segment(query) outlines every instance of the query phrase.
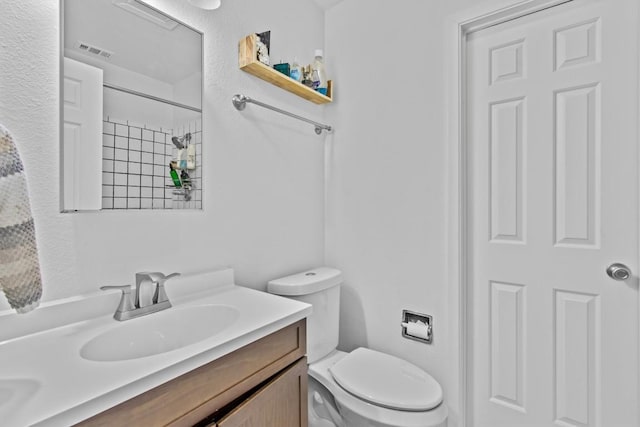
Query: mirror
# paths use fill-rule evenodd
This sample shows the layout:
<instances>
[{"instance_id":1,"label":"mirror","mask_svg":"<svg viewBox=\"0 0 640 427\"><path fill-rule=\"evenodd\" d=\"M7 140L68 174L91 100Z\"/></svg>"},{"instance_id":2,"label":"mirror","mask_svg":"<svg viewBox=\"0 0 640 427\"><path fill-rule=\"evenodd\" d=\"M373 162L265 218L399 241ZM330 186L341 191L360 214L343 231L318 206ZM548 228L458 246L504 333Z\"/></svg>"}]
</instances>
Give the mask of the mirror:
<instances>
[{"instance_id":1,"label":"mirror","mask_svg":"<svg viewBox=\"0 0 640 427\"><path fill-rule=\"evenodd\" d=\"M61 0L62 41L61 76L61 187L62 211L129 209L202 209L202 106L203 34L142 2L135 0Z\"/></svg>"}]
</instances>

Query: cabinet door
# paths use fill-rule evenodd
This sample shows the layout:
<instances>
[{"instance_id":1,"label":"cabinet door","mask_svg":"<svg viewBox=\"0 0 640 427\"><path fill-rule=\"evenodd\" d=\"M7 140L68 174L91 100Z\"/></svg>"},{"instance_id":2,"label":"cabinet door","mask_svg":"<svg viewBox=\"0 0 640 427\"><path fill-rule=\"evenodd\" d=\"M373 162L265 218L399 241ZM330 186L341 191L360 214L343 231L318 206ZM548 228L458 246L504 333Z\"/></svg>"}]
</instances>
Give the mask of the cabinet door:
<instances>
[{"instance_id":1,"label":"cabinet door","mask_svg":"<svg viewBox=\"0 0 640 427\"><path fill-rule=\"evenodd\" d=\"M308 418L307 409L307 361L306 356L279 374L249 398L218 422L217 427L307 427Z\"/></svg>"}]
</instances>

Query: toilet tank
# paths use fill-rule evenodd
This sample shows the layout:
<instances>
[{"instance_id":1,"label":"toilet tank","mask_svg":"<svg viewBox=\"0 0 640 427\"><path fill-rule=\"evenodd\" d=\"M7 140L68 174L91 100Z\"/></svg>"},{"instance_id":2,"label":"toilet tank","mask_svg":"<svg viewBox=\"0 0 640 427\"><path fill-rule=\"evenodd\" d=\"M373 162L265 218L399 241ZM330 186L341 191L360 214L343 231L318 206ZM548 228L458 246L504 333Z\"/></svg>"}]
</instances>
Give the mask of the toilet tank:
<instances>
[{"instance_id":1,"label":"toilet tank","mask_svg":"<svg viewBox=\"0 0 640 427\"><path fill-rule=\"evenodd\" d=\"M269 293L283 296L305 302L312 305L312 313L307 319L307 355L308 363L312 363L331 353L337 347L339 334L340 287L342 281L342 275L339 270L327 267L321 267L270 281L267 288Z\"/></svg>"}]
</instances>

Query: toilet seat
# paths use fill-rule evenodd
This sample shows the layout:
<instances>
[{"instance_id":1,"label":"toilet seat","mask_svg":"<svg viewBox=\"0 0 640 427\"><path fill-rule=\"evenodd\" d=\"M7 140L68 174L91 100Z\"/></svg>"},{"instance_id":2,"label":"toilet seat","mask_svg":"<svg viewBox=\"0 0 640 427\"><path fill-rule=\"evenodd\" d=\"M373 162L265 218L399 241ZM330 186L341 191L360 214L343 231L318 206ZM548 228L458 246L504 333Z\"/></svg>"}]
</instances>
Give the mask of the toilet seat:
<instances>
[{"instance_id":1,"label":"toilet seat","mask_svg":"<svg viewBox=\"0 0 640 427\"><path fill-rule=\"evenodd\" d=\"M345 390L359 398L376 405L392 409L407 411L427 411L436 407L442 402L443 396L442 388L436 380L423 370L407 361L391 355L361 347L353 351L329 368L334 380Z\"/></svg>"},{"instance_id":2,"label":"toilet seat","mask_svg":"<svg viewBox=\"0 0 640 427\"><path fill-rule=\"evenodd\" d=\"M442 427L446 426L448 411L446 405L442 403L433 409L426 411L406 411L389 408L374 404L358 397L347 391L337 383L330 372L330 368L350 354L340 351L335 351L320 360L307 366L311 385L314 380L330 391L339 409L340 415L347 419L352 419L351 424L344 425L367 426L422 427ZM360 418L354 421L353 416Z\"/></svg>"}]
</instances>

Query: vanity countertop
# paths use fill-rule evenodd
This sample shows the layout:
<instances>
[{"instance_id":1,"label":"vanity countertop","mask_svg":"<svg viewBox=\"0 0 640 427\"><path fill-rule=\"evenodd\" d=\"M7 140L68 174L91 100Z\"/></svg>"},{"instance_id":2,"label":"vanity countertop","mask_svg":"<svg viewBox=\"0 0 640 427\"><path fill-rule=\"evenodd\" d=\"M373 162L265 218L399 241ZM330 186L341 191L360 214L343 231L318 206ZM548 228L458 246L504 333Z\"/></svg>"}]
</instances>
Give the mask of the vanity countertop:
<instances>
[{"instance_id":1,"label":"vanity countertop","mask_svg":"<svg viewBox=\"0 0 640 427\"><path fill-rule=\"evenodd\" d=\"M0 340L0 419L4 425L68 426L92 416L244 346L308 316L311 312L311 305L234 285L232 269L178 278L167 283L166 288L174 307L167 310L212 304L235 307L240 314L231 326L212 336L193 344L160 354L123 361L91 361L81 357L80 350L85 343L104 332L140 319L119 322L113 319L119 292L114 292L106 299L97 294L89 306L100 306L101 312L99 316L60 325L51 328L31 331L27 334ZM0 329L19 324L19 315L0 315ZM59 322L62 306L37 309L49 312ZM71 310L82 302L77 299L64 306ZM46 321L47 313L39 315L38 322ZM110 313L105 313L105 305L110 305ZM104 300L100 303L95 302L95 298Z\"/></svg>"}]
</instances>

